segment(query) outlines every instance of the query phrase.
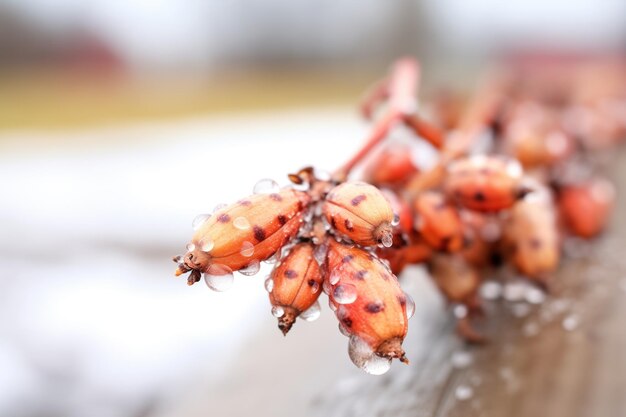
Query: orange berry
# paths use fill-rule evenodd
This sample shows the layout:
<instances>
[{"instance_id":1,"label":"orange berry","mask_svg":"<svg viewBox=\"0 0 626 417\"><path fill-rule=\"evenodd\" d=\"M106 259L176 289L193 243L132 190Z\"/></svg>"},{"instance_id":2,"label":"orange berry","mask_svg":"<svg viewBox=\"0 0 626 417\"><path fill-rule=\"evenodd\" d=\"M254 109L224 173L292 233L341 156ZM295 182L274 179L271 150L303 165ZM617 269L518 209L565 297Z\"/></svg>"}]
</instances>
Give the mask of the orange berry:
<instances>
[{"instance_id":1,"label":"orange berry","mask_svg":"<svg viewBox=\"0 0 626 417\"><path fill-rule=\"evenodd\" d=\"M504 222L503 239L505 254L516 268L523 274L542 283L548 278L549 274L557 269L560 258L560 249L554 204L550 190L546 187L536 183L534 192L523 200L517 203L510 212L510 218Z\"/></svg>"},{"instance_id":2,"label":"orange berry","mask_svg":"<svg viewBox=\"0 0 626 417\"><path fill-rule=\"evenodd\" d=\"M365 181L374 185L396 187L401 186L407 182L418 170L412 161L410 147L406 145L389 146L384 149L371 160L365 168L363 176Z\"/></svg>"},{"instance_id":3,"label":"orange berry","mask_svg":"<svg viewBox=\"0 0 626 417\"><path fill-rule=\"evenodd\" d=\"M326 273L325 289L329 294L331 305L334 309L343 331L355 338L354 344L362 345L361 341L369 347L372 353L380 358L406 360L402 344L407 331L408 317L412 315L414 308L412 301L402 290L396 278L382 261L374 255L360 248L330 241L325 266ZM367 360L360 356L356 358L350 355L357 366L367 366Z\"/></svg>"},{"instance_id":4,"label":"orange berry","mask_svg":"<svg viewBox=\"0 0 626 417\"><path fill-rule=\"evenodd\" d=\"M585 238L590 238L599 234L605 227L613 207L615 198L615 188L609 181L602 179L597 179L580 184L563 187L560 192L558 201L560 212L568 229L575 235Z\"/></svg>"},{"instance_id":5,"label":"orange berry","mask_svg":"<svg viewBox=\"0 0 626 417\"><path fill-rule=\"evenodd\" d=\"M475 303L475 298L481 282L478 272L467 263L462 257L447 255L437 255L430 261L430 272L433 279L448 301L466 304L471 304Z\"/></svg>"},{"instance_id":6,"label":"orange berry","mask_svg":"<svg viewBox=\"0 0 626 417\"><path fill-rule=\"evenodd\" d=\"M448 169L448 175L445 182L445 188L448 195L462 206L472 210L487 212L497 211L509 208L529 191L521 186L522 170L521 166L517 161L495 156L475 155L452 162Z\"/></svg>"},{"instance_id":7,"label":"orange berry","mask_svg":"<svg viewBox=\"0 0 626 417\"><path fill-rule=\"evenodd\" d=\"M429 191L418 195L414 202L415 220L415 227L425 241L434 249L452 252L460 250L463 244L463 227L456 208L447 202L445 196L439 192Z\"/></svg>"},{"instance_id":8,"label":"orange berry","mask_svg":"<svg viewBox=\"0 0 626 417\"><path fill-rule=\"evenodd\" d=\"M189 285L199 279L199 273L204 272L210 275L227 275L234 271L242 270L270 257L296 235L302 223L304 214L311 199L306 193L286 188L277 193L254 195L217 211L198 228L187 247L188 251L182 258L176 273L179 275L190 270L195 271Z\"/></svg>"},{"instance_id":9,"label":"orange berry","mask_svg":"<svg viewBox=\"0 0 626 417\"><path fill-rule=\"evenodd\" d=\"M302 314L306 316L308 311L310 318L317 317L319 313L319 305L317 301L322 291L322 278L319 266L313 255L314 247L311 242L302 242L295 245L273 270L266 284L266 288L269 292L270 301L273 307L273 314L278 317L278 328L286 335L297 318Z\"/></svg>"},{"instance_id":10,"label":"orange berry","mask_svg":"<svg viewBox=\"0 0 626 417\"><path fill-rule=\"evenodd\" d=\"M323 204L323 214L333 230L341 236L346 237L360 245L369 246L380 244L388 247L392 245L392 224L394 215L390 204L378 188L363 182L350 181L337 186L329 192Z\"/></svg>"}]
</instances>

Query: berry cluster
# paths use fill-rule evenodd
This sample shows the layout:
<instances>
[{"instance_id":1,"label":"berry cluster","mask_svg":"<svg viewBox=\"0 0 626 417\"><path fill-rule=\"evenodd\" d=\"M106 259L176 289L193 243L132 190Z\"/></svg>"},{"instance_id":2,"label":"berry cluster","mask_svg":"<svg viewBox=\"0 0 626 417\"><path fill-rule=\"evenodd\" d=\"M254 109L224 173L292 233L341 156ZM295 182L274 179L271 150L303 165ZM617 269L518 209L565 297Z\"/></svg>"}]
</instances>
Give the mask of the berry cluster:
<instances>
[{"instance_id":1,"label":"berry cluster","mask_svg":"<svg viewBox=\"0 0 626 417\"><path fill-rule=\"evenodd\" d=\"M611 183L594 175L591 150L615 144L626 135L624 78L610 66L593 67L592 75L602 71L604 83L589 88L589 71L557 71L559 80L527 68L492 77L469 103L445 94L434 98L428 118L418 116L416 94L420 71L416 61L406 57L395 64L387 79L374 86L361 107L366 118L373 118L379 104L387 103L384 113L376 119L370 136L355 156L328 178L308 167L288 176L292 184L284 189L268 179L257 184L254 195L194 220L195 232L184 255L173 258L178 264L176 275L188 274L188 285L204 278L209 287L220 292L232 283L234 271L250 276L258 271L262 261L275 264L265 284L279 328L286 335L298 317L309 321L319 316L319 297L325 293L338 320L340 331L350 338L349 353L354 364L375 375L389 370L392 358L407 362L402 345L415 304L402 290L396 277L409 264L426 264L435 283L449 301L463 305L467 314L459 316L458 331L468 342L481 342L482 336L472 328L471 319L482 312L478 290L483 276L497 268L511 268L545 289L560 260L562 239L567 233L589 239L602 231L609 216L615 194ZM371 155L399 124L438 151L430 169L422 170L413 163L411 143L388 143ZM364 164L363 181L348 180L353 169Z\"/></svg>"}]
</instances>

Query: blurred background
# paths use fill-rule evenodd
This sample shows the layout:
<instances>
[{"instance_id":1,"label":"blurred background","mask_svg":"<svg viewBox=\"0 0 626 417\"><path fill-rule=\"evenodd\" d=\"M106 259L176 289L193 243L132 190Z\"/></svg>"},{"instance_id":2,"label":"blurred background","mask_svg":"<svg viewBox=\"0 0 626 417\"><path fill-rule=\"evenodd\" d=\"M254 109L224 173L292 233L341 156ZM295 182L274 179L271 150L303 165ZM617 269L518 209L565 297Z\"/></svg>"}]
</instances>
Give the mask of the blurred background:
<instances>
[{"instance_id":1,"label":"blurred background","mask_svg":"<svg viewBox=\"0 0 626 417\"><path fill-rule=\"evenodd\" d=\"M308 415L329 391L348 390L371 377L354 368L347 357L346 340L340 335L328 308L315 323L299 323L286 340L277 330L263 286L266 269L254 278L240 277L228 293L214 293L199 285L189 288L173 275L171 256L182 253L196 215L249 194L256 180L269 177L285 184L285 174L310 163L330 171L347 159L364 137L367 127L354 110L359 97L371 82L381 77L395 56L416 55L423 65L423 95L440 88L470 90L480 73L497 58L527 51L583 56L600 54L621 55L626 51L626 4L623 0L429 1L406 0L388 1L363 0L299 2L284 0L0 0L0 267L0 416L93 416ZM407 288L419 305L411 330L411 355L419 357L433 331L447 325L442 301L419 269ZM396 371L410 379L407 370Z\"/></svg>"}]
</instances>

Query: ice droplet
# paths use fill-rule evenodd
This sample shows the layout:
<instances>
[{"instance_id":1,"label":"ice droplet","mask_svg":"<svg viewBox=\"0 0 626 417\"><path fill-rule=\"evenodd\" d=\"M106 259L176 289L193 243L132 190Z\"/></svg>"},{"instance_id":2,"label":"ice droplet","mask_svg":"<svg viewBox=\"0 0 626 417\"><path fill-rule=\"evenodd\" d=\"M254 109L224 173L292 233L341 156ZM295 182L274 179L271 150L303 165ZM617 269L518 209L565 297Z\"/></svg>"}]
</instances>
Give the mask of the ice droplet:
<instances>
[{"instance_id":1,"label":"ice droplet","mask_svg":"<svg viewBox=\"0 0 626 417\"><path fill-rule=\"evenodd\" d=\"M194 251L196 247L195 244L191 243L190 243L186 245L186 248L188 252L190 252Z\"/></svg>"},{"instance_id":2,"label":"ice droplet","mask_svg":"<svg viewBox=\"0 0 626 417\"><path fill-rule=\"evenodd\" d=\"M213 212L214 213L228 206L224 203L220 203L214 207Z\"/></svg>"},{"instance_id":3,"label":"ice droplet","mask_svg":"<svg viewBox=\"0 0 626 417\"><path fill-rule=\"evenodd\" d=\"M271 310L272 315L277 318L278 318L282 317L285 313L283 307L277 306L273 306Z\"/></svg>"},{"instance_id":4,"label":"ice droplet","mask_svg":"<svg viewBox=\"0 0 626 417\"><path fill-rule=\"evenodd\" d=\"M241 247L240 254L245 257L251 257L254 253L254 245L251 243L246 241L245 243L244 241Z\"/></svg>"},{"instance_id":5,"label":"ice droplet","mask_svg":"<svg viewBox=\"0 0 626 417\"><path fill-rule=\"evenodd\" d=\"M200 214L194 218L192 222L192 226L193 230L198 230L211 216L211 214Z\"/></svg>"},{"instance_id":6,"label":"ice droplet","mask_svg":"<svg viewBox=\"0 0 626 417\"><path fill-rule=\"evenodd\" d=\"M316 301L313 305L299 315L304 320L308 322L311 322L316 320L320 317L321 313L321 309L318 301Z\"/></svg>"},{"instance_id":7,"label":"ice droplet","mask_svg":"<svg viewBox=\"0 0 626 417\"><path fill-rule=\"evenodd\" d=\"M201 250L204 252L209 252L213 249L214 245L214 243L210 238L206 238L201 241Z\"/></svg>"},{"instance_id":8,"label":"ice droplet","mask_svg":"<svg viewBox=\"0 0 626 417\"><path fill-rule=\"evenodd\" d=\"M456 305L453 309L453 312L454 316L458 319L464 318L468 315L468 310L466 306L465 305L459 304L460 305Z\"/></svg>"},{"instance_id":9,"label":"ice droplet","mask_svg":"<svg viewBox=\"0 0 626 417\"><path fill-rule=\"evenodd\" d=\"M237 229L242 230L246 230L250 228L250 224L248 220L244 217L237 217L233 222L233 224Z\"/></svg>"},{"instance_id":10,"label":"ice droplet","mask_svg":"<svg viewBox=\"0 0 626 417\"><path fill-rule=\"evenodd\" d=\"M531 287L526 291L525 295L525 299L528 303L535 304L539 304L543 303L546 297L545 293L541 290L537 288Z\"/></svg>"},{"instance_id":11,"label":"ice droplet","mask_svg":"<svg viewBox=\"0 0 626 417\"><path fill-rule=\"evenodd\" d=\"M495 300L499 298L502 294L502 285L495 281L487 281L480 287L480 293L482 297L487 300Z\"/></svg>"},{"instance_id":12,"label":"ice droplet","mask_svg":"<svg viewBox=\"0 0 626 417\"><path fill-rule=\"evenodd\" d=\"M456 368L460 369L468 367L473 361L473 356L469 352L465 351L458 351L453 353L451 359L452 365Z\"/></svg>"},{"instance_id":13,"label":"ice droplet","mask_svg":"<svg viewBox=\"0 0 626 417\"><path fill-rule=\"evenodd\" d=\"M274 282L272 278L270 277L268 277L265 281L264 286L267 292L270 293L271 293L274 287Z\"/></svg>"},{"instance_id":14,"label":"ice droplet","mask_svg":"<svg viewBox=\"0 0 626 417\"><path fill-rule=\"evenodd\" d=\"M348 345L348 352L351 360L356 366L371 375L381 375L387 372L391 366L391 359L383 358L376 355L368 344L359 337L352 335Z\"/></svg>"},{"instance_id":15,"label":"ice droplet","mask_svg":"<svg viewBox=\"0 0 626 417\"><path fill-rule=\"evenodd\" d=\"M332 287L328 281L329 280L324 280L322 284L322 288L324 293L328 295L331 293L332 289Z\"/></svg>"},{"instance_id":16,"label":"ice droplet","mask_svg":"<svg viewBox=\"0 0 626 417\"><path fill-rule=\"evenodd\" d=\"M564 319L562 323L563 328L567 331L573 331L577 328L579 324L579 320L578 316L574 314L571 314L564 318Z\"/></svg>"},{"instance_id":17,"label":"ice droplet","mask_svg":"<svg viewBox=\"0 0 626 417\"><path fill-rule=\"evenodd\" d=\"M275 264L278 260L280 256L279 254L280 250L276 252L271 256L263 261L269 264Z\"/></svg>"},{"instance_id":18,"label":"ice droplet","mask_svg":"<svg viewBox=\"0 0 626 417\"><path fill-rule=\"evenodd\" d=\"M328 246L325 244L317 246L316 247L313 254L315 259L319 265L320 265L324 264L326 257L328 249Z\"/></svg>"},{"instance_id":19,"label":"ice droplet","mask_svg":"<svg viewBox=\"0 0 626 417\"><path fill-rule=\"evenodd\" d=\"M504 288L504 292L503 293L505 300L510 301L520 301L524 298L526 291L526 286L523 282L519 281L517 282L511 282L506 284Z\"/></svg>"},{"instance_id":20,"label":"ice droplet","mask_svg":"<svg viewBox=\"0 0 626 417\"><path fill-rule=\"evenodd\" d=\"M256 183L253 189L253 194L267 194L278 193L280 190L280 186L274 180L270 179L262 179Z\"/></svg>"},{"instance_id":21,"label":"ice droplet","mask_svg":"<svg viewBox=\"0 0 626 417\"><path fill-rule=\"evenodd\" d=\"M259 272L260 268L260 262L257 260L253 260L244 268L239 270L238 272L244 275L249 276L255 275L255 274Z\"/></svg>"},{"instance_id":22,"label":"ice droplet","mask_svg":"<svg viewBox=\"0 0 626 417\"><path fill-rule=\"evenodd\" d=\"M381 241L382 245L387 248L391 247L393 244L393 236L390 234L386 234L382 237Z\"/></svg>"},{"instance_id":23,"label":"ice droplet","mask_svg":"<svg viewBox=\"0 0 626 417\"><path fill-rule=\"evenodd\" d=\"M351 335L344 325L342 323L338 323L338 328L341 334L346 337L350 337Z\"/></svg>"},{"instance_id":24,"label":"ice droplet","mask_svg":"<svg viewBox=\"0 0 626 417\"><path fill-rule=\"evenodd\" d=\"M226 291L232 287L234 281L234 277L232 271L227 266L221 265L211 265L208 269L203 275L206 285L211 289L215 291L221 292Z\"/></svg>"},{"instance_id":25,"label":"ice droplet","mask_svg":"<svg viewBox=\"0 0 626 417\"><path fill-rule=\"evenodd\" d=\"M412 318L415 312L415 307L416 309L415 303L413 299L409 294L405 292L404 294L406 299L406 311L407 319L408 319Z\"/></svg>"},{"instance_id":26,"label":"ice droplet","mask_svg":"<svg viewBox=\"0 0 626 417\"><path fill-rule=\"evenodd\" d=\"M328 279L329 284L334 286L335 285L339 282L340 278L340 273L338 273L335 271L332 272Z\"/></svg>"},{"instance_id":27,"label":"ice droplet","mask_svg":"<svg viewBox=\"0 0 626 417\"><path fill-rule=\"evenodd\" d=\"M351 304L356 300L357 296L357 292L356 288L351 284L340 284L333 289L332 296L334 301L340 304Z\"/></svg>"},{"instance_id":28,"label":"ice droplet","mask_svg":"<svg viewBox=\"0 0 626 417\"><path fill-rule=\"evenodd\" d=\"M470 399L473 395L474 394L473 390L470 386L464 385L460 385L456 388L455 392L455 396L458 400L463 401Z\"/></svg>"}]
</instances>

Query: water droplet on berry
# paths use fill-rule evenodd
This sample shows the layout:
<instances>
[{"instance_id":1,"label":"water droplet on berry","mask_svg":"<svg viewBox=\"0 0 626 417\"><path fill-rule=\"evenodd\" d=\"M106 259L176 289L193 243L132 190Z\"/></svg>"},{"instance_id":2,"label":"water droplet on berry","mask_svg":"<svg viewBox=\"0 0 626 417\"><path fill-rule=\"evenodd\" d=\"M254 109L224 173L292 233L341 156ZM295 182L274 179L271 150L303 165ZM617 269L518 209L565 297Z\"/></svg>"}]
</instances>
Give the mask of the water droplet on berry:
<instances>
[{"instance_id":1,"label":"water droplet on berry","mask_svg":"<svg viewBox=\"0 0 626 417\"><path fill-rule=\"evenodd\" d=\"M406 298L406 311L407 319L408 319L412 318L415 312L415 303L413 299L409 294L405 292L404 294Z\"/></svg>"},{"instance_id":2,"label":"water droplet on berry","mask_svg":"<svg viewBox=\"0 0 626 417\"><path fill-rule=\"evenodd\" d=\"M251 257L254 253L254 246L252 243L248 242L243 242L242 246L241 247L240 254L245 257Z\"/></svg>"},{"instance_id":3,"label":"water droplet on berry","mask_svg":"<svg viewBox=\"0 0 626 417\"><path fill-rule=\"evenodd\" d=\"M333 271L329 277L328 280L329 284L334 286L335 285L339 282L341 274L335 271Z\"/></svg>"},{"instance_id":4,"label":"water droplet on berry","mask_svg":"<svg viewBox=\"0 0 626 417\"><path fill-rule=\"evenodd\" d=\"M208 269L203 275L206 285L211 289L215 291L221 292L226 291L232 287L234 281L234 277L231 270L227 266L221 265L211 265Z\"/></svg>"},{"instance_id":5,"label":"water droplet on berry","mask_svg":"<svg viewBox=\"0 0 626 417\"><path fill-rule=\"evenodd\" d=\"M337 307L335 303L334 304L331 298L328 298L328 304L330 309L334 312L338 311L337 310Z\"/></svg>"},{"instance_id":6,"label":"water droplet on berry","mask_svg":"<svg viewBox=\"0 0 626 417\"><path fill-rule=\"evenodd\" d=\"M239 270L238 272L244 275L249 276L255 275L255 274L259 272L260 268L260 263L258 260L254 260L244 268Z\"/></svg>"},{"instance_id":7,"label":"water droplet on berry","mask_svg":"<svg viewBox=\"0 0 626 417\"><path fill-rule=\"evenodd\" d=\"M389 359L380 357L376 355L368 344L360 338L352 335L348 345L348 352L351 360L356 366L371 375L381 375L387 372L391 366L391 360Z\"/></svg>"},{"instance_id":8,"label":"water droplet on berry","mask_svg":"<svg viewBox=\"0 0 626 417\"><path fill-rule=\"evenodd\" d=\"M391 247L393 244L393 238L391 234L386 234L382 237L381 241L382 245L387 248Z\"/></svg>"},{"instance_id":9,"label":"water droplet on berry","mask_svg":"<svg viewBox=\"0 0 626 417\"><path fill-rule=\"evenodd\" d=\"M320 284L316 281L314 282L312 282L310 286L310 289L313 294L317 293L320 289Z\"/></svg>"},{"instance_id":10,"label":"water droplet on berry","mask_svg":"<svg viewBox=\"0 0 626 417\"><path fill-rule=\"evenodd\" d=\"M394 227L399 225L400 221L400 216L398 214L394 214L394 216L391 225L394 226Z\"/></svg>"},{"instance_id":11,"label":"water droplet on berry","mask_svg":"<svg viewBox=\"0 0 626 417\"><path fill-rule=\"evenodd\" d=\"M279 252L281 251L278 251L273 254L273 255L263 261L269 264L274 264L278 261L279 257Z\"/></svg>"},{"instance_id":12,"label":"water droplet on berry","mask_svg":"<svg viewBox=\"0 0 626 417\"><path fill-rule=\"evenodd\" d=\"M357 296L357 292L356 288L351 284L340 284L333 289L332 296L334 301L340 304L351 304L356 300Z\"/></svg>"},{"instance_id":13,"label":"water droplet on berry","mask_svg":"<svg viewBox=\"0 0 626 417\"><path fill-rule=\"evenodd\" d=\"M320 317L321 313L321 309L318 301L316 301L310 308L300 314L301 318L308 322L311 322L316 320Z\"/></svg>"},{"instance_id":14,"label":"water droplet on berry","mask_svg":"<svg viewBox=\"0 0 626 417\"><path fill-rule=\"evenodd\" d=\"M473 390L470 386L464 385L460 385L456 388L455 392L455 396L458 400L463 401L470 399L473 395Z\"/></svg>"},{"instance_id":15,"label":"water droplet on berry","mask_svg":"<svg viewBox=\"0 0 626 417\"><path fill-rule=\"evenodd\" d=\"M216 205L213 210L213 214L214 213L228 206L226 205L228 204L222 203L217 205Z\"/></svg>"},{"instance_id":16,"label":"water droplet on berry","mask_svg":"<svg viewBox=\"0 0 626 417\"><path fill-rule=\"evenodd\" d=\"M322 286L324 293L328 295L329 294L331 293L332 289L332 287L328 281L329 280L324 280Z\"/></svg>"},{"instance_id":17,"label":"water droplet on berry","mask_svg":"<svg viewBox=\"0 0 626 417\"><path fill-rule=\"evenodd\" d=\"M273 306L271 312L274 317L278 318L282 317L285 313L283 307L277 306Z\"/></svg>"},{"instance_id":18,"label":"water droplet on berry","mask_svg":"<svg viewBox=\"0 0 626 417\"><path fill-rule=\"evenodd\" d=\"M322 265L325 261L328 249L327 245L323 244L323 245L316 246L316 247L313 254L315 259L319 265Z\"/></svg>"},{"instance_id":19,"label":"water droplet on berry","mask_svg":"<svg viewBox=\"0 0 626 417\"><path fill-rule=\"evenodd\" d=\"M200 214L194 218L192 222L192 226L193 230L198 230L211 216L211 214Z\"/></svg>"},{"instance_id":20,"label":"water droplet on berry","mask_svg":"<svg viewBox=\"0 0 626 417\"><path fill-rule=\"evenodd\" d=\"M274 282L272 278L270 277L268 277L265 281L264 285L267 292L270 293L271 293L274 287Z\"/></svg>"},{"instance_id":21,"label":"water droplet on berry","mask_svg":"<svg viewBox=\"0 0 626 417\"><path fill-rule=\"evenodd\" d=\"M342 323L338 323L338 328L340 332L343 336L350 337L351 335L347 329Z\"/></svg>"},{"instance_id":22,"label":"water droplet on berry","mask_svg":"<svg viewBox=\"0 0 626 417\"><path fill-rule=\"evenodd\" d=\"M262 179L256 183L253 189L253 194L267 194L278 193L280 190L280 186L274 180L270 179Z\"/></svg>"},{"instance_id":23,"label":"water droplet on berry","mask_svg":"<svg viewBox=\"0 0 626 417\"><path fill-rule=\"evenodd\" d=\"M237 217L233 222L233 224L237 229L242 230L247 230L251 227L249 221L244 217Z\"/></svg>"},{"instance_id":24,"label":"water droplet on berry","mask_svg":"<svg viewBox=\"0 0 626 417\"><path fill-rule=\"evenodd\" d=\"M196 247L195 244L191 243L190 243L186 245L186 248L188 252L190 252L194 251Z\"/></svg>"},{"instance_id":25,"label":"water droplet on berry","mask_svg":"<svg viewBox=\"0 0 626 417\"><path fill-rule=\"evenodd\" d=\"M213 248L214 246L214 242L209 238L204 238L200 243L200 247L203 252L210 252Z\"/></svg>"}]
</instances>

